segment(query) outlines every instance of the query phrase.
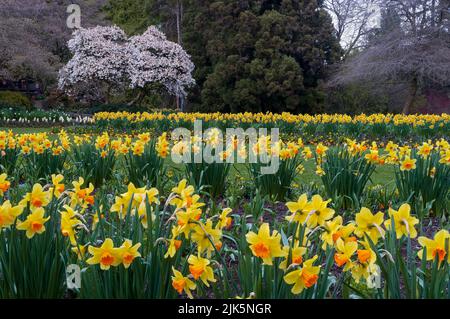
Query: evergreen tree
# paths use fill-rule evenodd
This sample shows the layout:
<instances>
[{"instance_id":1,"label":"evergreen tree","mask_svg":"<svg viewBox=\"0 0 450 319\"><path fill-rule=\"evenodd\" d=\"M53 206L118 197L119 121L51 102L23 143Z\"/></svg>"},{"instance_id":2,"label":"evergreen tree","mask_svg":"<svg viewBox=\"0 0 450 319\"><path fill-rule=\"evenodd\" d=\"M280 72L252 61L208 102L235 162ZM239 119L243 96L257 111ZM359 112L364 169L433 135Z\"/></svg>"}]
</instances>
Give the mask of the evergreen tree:
<instances>
[{"instance_id":1,"label":"evergreen tree","mask_svg":"<svg viewBox=\"0 0 450 319\"><path fill-rule=\"evenodd\" d=\"M142 34L150 25L158 25L165 32L169 31L165 24L169 22L171 18L170 1L164 0L109 0L109 2L105 9L107 16L112 23L120 26L127 34L131 35Z\"/></svg>"},{"instance_id":2,"label":"evergreen tree","mask_svg":"<svg viewBox=\"0 0 450 319\"><path fill-rule=\"evenodd\" d=\"M340 48L335 38L331 19L316 0L242 1L232 0L230 1L190 1L186 7L184 23L184 44L196 66L195 76L198 86L191 99L197 109L204 111L217 110L227 112L247 111L306 112L317 110L323 96L318 88L319 81L325 77L327 66L339 58Z\"/></svg>"},{"instance_id":3,"label":"evergreen tree","mask_svg":"<svg viewBox=\"0 0 450 319\"><path fill-rule=\"evenodd\" d=\"M317 110L323 99L319 84L326 76L327 67L339 59L341 49L337 40L330 16L323 8L321 0L229 0L225 1L203 0L110 0L108 13L111 20L125 29L127 33L138 33L151 24L159 25L172 41L177 41L177 32L182 34L182 45L191 56L195 66L194 76L197 84L190 92L188 96L190 107L197 110L210 111L237 112L242 111L307 112ZM182 21L181 28L177 28L177 21Z\"/></svg>"}]
</instances>

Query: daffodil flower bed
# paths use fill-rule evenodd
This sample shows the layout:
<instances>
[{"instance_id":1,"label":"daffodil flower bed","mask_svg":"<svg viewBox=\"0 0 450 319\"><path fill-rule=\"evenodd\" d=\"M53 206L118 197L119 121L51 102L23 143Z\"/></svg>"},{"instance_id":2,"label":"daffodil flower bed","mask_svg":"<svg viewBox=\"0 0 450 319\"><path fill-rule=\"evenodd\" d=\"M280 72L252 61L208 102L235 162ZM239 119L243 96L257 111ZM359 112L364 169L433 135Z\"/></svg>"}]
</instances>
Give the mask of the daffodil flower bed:
<instances>
[{"instance_id":1,"label":"daffodil flower bed","mask_svg":"<svg viewBox=\"0 0 450 319\"><path fill-rule=\"evenodd\" d=\"M68 183L63 175L51 175L51 182L44 185L38 183L14 193L7 175L1 175L0 237L0 296L4 298L21 297L43 297L62 298L66 292L65 267L71 263L81 266L81 287L74 292L80 298L334 298L360 297L365 298L448 298L450 252L449 248L450 234L444 227L430 236L424 236L418 219L408 204L388 208L385 212L374 212L364 207L355 212L354 218L346 220L332 208L333 203L317 195L303 194L295 201L285 203L284 221L278 222L263 214L257 220L246 214L235 214L229 207L213 205L183 178L165 197L155 188L118 185L114 193L104 193L81 178Z\"/></svg>"},{"instance_id":2,"label":"daffodil flower bed","mask_svg":"<svg viewBox=\"0 0 450 319\"><path fill-rule=\"evenodd\" d=\"M170 139L166 132L156 137L147 132L136 135L69 135L64 130L54 137L46 134L17 134L1 131L0 139L0 298L62 298L69 295L68 288L79 298L396 298L448 298L450 285L448 216L450 181L450 145L444 138L415 145L348 140L338 145L325 144L307 145L300 139L273 141L267 136L261 136L254 145L232 143L218 155L224 160L232 155L267 152L280 158L280 170L265 179L254 173L259 163L245 163L252 188L250 197L242 200L228 195L231 164L182 164L174 174L169 158L171 154L184 155L188 149L196 155L198 145ZM368 185L376 167L392 166L393 193ZM307 162L313 162L320 184L312 188L298 183ZM81 268L81 286L77 288L67 287L66 270L70 264ZM213 130L205 139L196 142L209 146L221 143ZM435 226L431 231L426 221L432 221Z\"/></svg>"},{"instance_id":3,"label":"daffodil flower bed","mask_svg":"<svg viewBox=\"0 0 450 319\"><path fill-rule=\"evenodd\" d=\"M200 191L205 192L212 198L224 197L231 188L227 187L231 180L230 171L237 171L240 176L247 175L252 195L256 190L262 197L282 201L292 196L297 188L304 188L300 181L306 165L315 166L315 172L320 184L309 191L322 192L318 187L323 187L323 194L332 199L336 207L344 209L359 209L364 202L373 173L377 168L386 167L391 169L392 188L396 191L388 199L385 190L384 199L378 201L386 206L391 200L410 203L422 218L429 214L443 216L449 213L448 205L450 182L450 145L447 140L441 139L414 144L398 144L391 141L384 143L350 140L332 145L322 143L306 145L302 139L271 141L270 136L260 136L253 146L249 142L239 143L236 139L217 154L224 163L188 163L175 166L170 158L175 155L183 157L188 151L194 157L203 150L197 146L214 147L223 142L213 129L203 140L195 141L171 140L166 132L158 136L153 136L148 132L135 135L119 135L111 136L106 132L99 135L70 135L62 129L57 135L51 136L45 133L27 134L15 134L11 132L0 131L0 168L19 184L42 179L50 183L49 176L59 173L74 180L81 175L96 188L112 186L125 180L134 183L137 187L150 186L160 189L166 187L174 177L178 180L185 178ZM273 174L261 174L261 168L265 163L248 161L251 155L258 157L263 154L280 157L279 169ZM244 158L244 164L227 163L228 159Z\"/></svg>"},{"instance_id":4,"label":"daffodil flower bed","mask_svg":"<svg viewBox=\"0 0 450 319\"><path fill-rule=\"evenodd\" d=\"M201 120L204 128L216 127L223 130L232 127L239 127L245 129L252 127L279 128L284 136L295 138L301 137L308 143L313 142L317 143L327 141L334 142L343 141L347 138L365 138L373 140L385 141L389 139L399 142L404 141L410 141L415 142L430 138L435 139L448 136L450 129L450 115L446 113L439 115L429 115L373 114L369 115L361 114L352 116L344 114L315 114L317 115L283 113L279 114L271 113L197 113L139 112L135 113L123 112L101 112L94 114L92 127L100 131L104 130L136 132L154 131L159 134L163 132L172 130L178 127L182 127L193 130L195 120Z\"/></svg>"}]
</instances>

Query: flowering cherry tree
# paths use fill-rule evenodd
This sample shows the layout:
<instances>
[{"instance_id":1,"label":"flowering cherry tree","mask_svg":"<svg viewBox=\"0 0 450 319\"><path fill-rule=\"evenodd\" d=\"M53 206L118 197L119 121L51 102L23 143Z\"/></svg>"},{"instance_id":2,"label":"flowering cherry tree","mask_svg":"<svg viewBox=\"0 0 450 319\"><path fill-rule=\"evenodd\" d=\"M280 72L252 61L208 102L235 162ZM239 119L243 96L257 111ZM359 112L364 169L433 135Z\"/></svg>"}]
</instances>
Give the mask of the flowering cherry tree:
<instances>
[{"instance_id":1,"label":"flowering cherry tree","mask_svg":"<svg viewBox=\"0 0 450 319\"><path fill-rule=\"evenodd\" d=\"M95 100L100 100L102 97L108 104L110 95L118 92L125 87L127 80L127 68L129 59L127 55L128 51L126 49L127 37L123 30L116 26L110 27L97 26L89 29L79 29L74 32L73 37L68 43L68 47L73 54L72 58L65 67L60 70L59 75L59 88L64 91L69 95L77 97L81 95L84 99Z\"/></svg>"},{"instance_id":2,"label":"flowering cherry tree","mask_svg":"<svg viewBox=\"0 0 450 319\"><path fill-rule=\"evenodd\" d=\"M126 34L118 27L98 27L88 29L80 29L74 32L73 38L69 41L68 46L74 56L59 73L59 88L71 96L82 97L86 100L99 100L103 97L107 103L111 94L119 92L127 87L140 90L137 98L134 102L142 98L153 85L162 85L169 93L179 97L185 97L187 88L195 84L192 74L194 67L189 56L180 45L167 40L166 36L155 27L151 27L143 34L127 39Z\"/></svg>"},{"instance_id":3,"label":"flowering cherry tree","mask_svg":"<svg viewBox=\"0 0 450 319\"><path fill-rule=\"evenodd\" d=\"M149 85L157 83L163 85L169 93L179 97L185 97L187 88L195 84L192 74L194 67L189 55L185 52L181 46L176 43L167 40L166 36L155 27L151 25L144 34L132 37L130 39L128 47L129 65L128 71L131 87L145 89Z\"/></svg>"}]
</instances>

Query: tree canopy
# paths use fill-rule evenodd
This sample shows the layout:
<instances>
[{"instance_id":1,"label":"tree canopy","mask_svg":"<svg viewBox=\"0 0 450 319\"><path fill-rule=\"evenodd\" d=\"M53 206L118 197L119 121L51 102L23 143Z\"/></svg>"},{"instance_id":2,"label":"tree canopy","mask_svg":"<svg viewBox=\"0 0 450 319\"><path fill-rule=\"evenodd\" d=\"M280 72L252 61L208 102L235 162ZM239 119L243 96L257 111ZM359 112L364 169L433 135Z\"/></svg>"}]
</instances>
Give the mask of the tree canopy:
<instances>
[{"instance_id":1,"label":"tree canopy","mask_svg":"<svg viewBox=\"0 0 450 319\"><path fill-rule=\"evenodd\" d=\"M19 2L15 0L1 0L0 5L0 78L11 80L16 80L27 77L38 81L46 87L56 83L56 79L59 68L71 57L66 43L73 31L66 26L67 12L67 5L79 2L82 14L82 26L100 25L104 22L101 12L106 0L90 1L23 0Z\"/></svg>"},{"instance_id":2,"label":"tree canopy","mask_svg":"<svg viewBox=\"0 0 450 319\"><path fill-rule=\"evenodd\" d=\"M135 7L137 1L110 1L109 17L120 26L123 17L125 27L130 33L141 29L141 24L149 23L148 16L153 17L173 41L180 32L180 40L195 64L194 76L197 86L190 91L189 98L191 108L204 111L275 111L308 112L317 108L324 96L318 85L326 78L328 66L339 60L341 49L336 38L331 18L322 6L322 1L312 0L289 0L269 1L265 0L243 1L239 0L218 1L206 0L164 1L150 0L144 1L145 15Z\"/></svg>"},{"instance_id":3,"label":"tree canopy","mask_svg":"<svg viewBox=\"0 0 450 319\"><path fill-rule=\"evenodd\" d=\"M403 113L409 113L421 88L432 87L445 87L450 85L450 20L448 16L449 4L442 0L411 0L406 2L398 0L383 0L380 4L382 11L380 27L373 30L373 34L369 40L366 49L344 63L332 83L345 84L367 81L389 86L396 85L402 85L407 94L404 102Z\"/></svg>"}]
</instances>

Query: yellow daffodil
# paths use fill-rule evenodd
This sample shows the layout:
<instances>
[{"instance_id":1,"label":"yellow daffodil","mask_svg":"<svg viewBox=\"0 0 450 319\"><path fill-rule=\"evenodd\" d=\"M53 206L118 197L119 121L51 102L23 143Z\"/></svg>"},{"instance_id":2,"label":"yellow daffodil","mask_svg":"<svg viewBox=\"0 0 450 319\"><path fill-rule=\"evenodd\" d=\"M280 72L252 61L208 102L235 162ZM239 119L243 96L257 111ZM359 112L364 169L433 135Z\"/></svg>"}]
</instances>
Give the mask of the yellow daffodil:
<instances>
[{"instance_id":1,"label":"yellow daffodil","mask_svg":"<svg viewBox=\"0 0 450 319\"><path fill-rule=\"evenodd\" d=\"M171 231L172 235L172 238L169 239L169 245L166 253L164 257L165 258L169 258L167 257L173 258L181 246L182 242L182 241L178 239L176 239L177 237L180 233L180 226L173 226Z\"/></svg>"},{"instance_id":2,"label":"yellow daffodil","mask_svg":"<svg viewBox=\"0 0 450 319\"><path fill-rule=\"evenodd\" d=\"M435 234L433 240L426 237L422 236L418 238L418 241L422 247L426 247L426 260L428 261L433 260L437 257L440 262L444 261L447 257L447 262L450 263L450 255L449 251L450 239L450 233L446 230L440 230ZM424 250L425 249L421 249L418 253L419 258L423 260Z\"/></svg>"},{"instance_id":3,"label":"yellow daffodil","mask_svg":"<svg viewBox=\"0 0 450 319\"><path fill-rule=\"evenodd\" d=\"M291 266L292 265L301 265L303 262L303 257L306 253L307 249L308 248L299 246L299 242L297 241L296 241L293 247L288 246L284 246L283 249L283 256L281 256L285 259L280 263L279 268L284 270ZM288 266L288 261L290 257L291 262Z\"/></svg>"},{"instance_id":4,"label":"yellow daffodil","mask_svg":"<svg viewBox=\"0 0 450 319\"><path fill-rule=\"evenodd\" d=\"M406 158L401 162L400 170L403 171L408 171L412 170L416 168L416 164L417 160L416 159L412 159L408 157L404 157Z\"/></svg>"},{"instance_id":5,"label":"yellow daffodil","mask_svg":"<svg viewBox=\"0 0 450 319\"><path fill-rule=\"evenodd\" d=\"M84 179L81 177L79 177L79 180L72 183L74 187L74 191L71 194L71 206L74 206L78 204L85 208L89 205L93 205L94 203L94 197L92 194L94 190L94 186L91 182L87 188L81 188L84 183Z\"/></svg>"},{"instance_id":6,"label":"yellow daffodil","mask_svg":"<svg viewBox=\"0 0 450 319\"><path fill-rule=\"evenodd\" d=\"M308 202L307 194L303 194L298 198L297 202L287 202L286 205L289 210L292 214L292 215L286 217L286 219L290 222L294 222L303 223L305 220L308 214L304 211L306 206L307 206Z\"/></svg>"},{"instance_id":7,"label":"yellow daffodil","mask_svg":"<svg viewBox=\"0 0 450 319\"><path fill-rule=\"evenodd\" d=\"M193 294L192 296L191 290L195 290L196 288L196 284L191 280L187 277L184 277L181 272L177 271L176 269L172 267L172 269L174 276L172 276L172 287L181 295L184 291L190 299L193 299Z\"/></svg>"},{"instance_id":8,"label":"yellow daffodil","mask_svg":"<svg viewBox=\"0 0 450 319\"><path fill-rule=\"evenodd\" d=\"M100 268L103 270L109 270L111 266L116 266L120 265L122 261L120 254L120 248L115 248L112 239L108 238L104 242L101 247L88 246L88 251L93 256L85 261L91 265L100 264Z\"/></svg>"},{"instance_id":9,"label":"yellow daffodil","mask_svg":"<svg viewBox=\"0 0 450 319\"><path fill-rule=\"evenodd\" d=\"M200 254L206 251L209 259L211 254L217 247L212 245L220 242L222 235L222 231L218 228L213 228L212 222L209 218L205 223L199 222L194 225L192 234L191 235L191 239L197 244L198 250Z\"/></svg>"},{"instance_id":10,"label":"yellow daffodil","mask_svg":"<svg viewBox=\"0 0 450 319\"><path fill-rule=\"evenodd\" d=\"M324 201L320 195L314 195L311 200L305 208L308 214L305 221L308 227L313 228L318 225L323 226L326 221L332 218L335 212L333 209L327 207L330 200Z\"/></svg>"},{"instance_id":11,"label":"yellow daffodil","mask_svg":"<svg viewBox=\"0 0 450 319\"><path fill-rule=\"evenodd\" d=\"M133 146L132 149L132 151L133 155L140 156L144 153L145 147L144 143L140 141L136 141Z\"/></svg>"},{"instance_id":12,"label":"yellow daffodil","mask_svg":"<svg viewBox=\"0 0 450 319\"><path fill-rule=\"evenodd\" d=\"M138 137L138 138L141 142L146 143L150 141L150 133L141 133L143 134L139 134Z\"/></svg>"},{"instance_id":13,"label":"yellow daffodil","mask_svg":"<svg viewBox=\"0 0 450 319\"><path fill-rule=\"evenodd\" d=\"M0 175L0 196L4 196L4 193L8 191L10 187L10 183L7 179L7 175L8 174L4 173Z\"/></svg>"},{"instance_id":14,"label":"yellow daffodil","mask_svg":"<svg viewBox=\"0 0 450 319\"><path fill-rule=\"evenodd\" d=\"M26 194L20 204L25 205L29 202L30 204L31 209L39 208L44 207L48 205L51 199L51 193L48 191L44 191L42 185L38 184L34 184L34 185L31 192Z\"/></svg>"},{"instance_id":15,"label":"yellow daffodil","mask_svg":"<svg viewBox=\"0 0 450 319\"><path fill-rule=\"evenodd\" d=\"M384 221L384 212L378 212L374 216L368 208L362 207L360 212L355 215L355 219L356 225L355 233L359 238L363 238L366 233L375 244L377 243L380 237L384 237L385 231L381 227Z\"/></svg>"},{"instance_id":16,"label":"yellow daffodil","mask_svg":"<svg viewBox=\"0 0 450 319\"><path fill-rule=\"evenodd\" d=\"M329 148L325 146L321 143L319 143L316 148L316 154L319 156L325 156L328 149Z\"/></svg>"},{"instance_id":17,"label":"yellow daffodil","mask_svg":"<svg viewBox=\"0 0 450 319\"><path fill-rule=\"evenodd\" d=\"M450 149L447 150L441 154L441 159L440 157L439 163L443 164L450 165Z\"/></svg>"},{"instance_id":18,"label":"yellow daffodil","mask_svg":"<svg viewBox=\"0 0 450 319\"><path fill-rule=\"evenodd\" d=\"M177 210L176 215L177 221L177 225L181 227L179 232L182 232L186 238L188 238L190 233L196 224L200 219L202 212L200 209L193 209L189 208L187 209L181 209Z\"/></svg>"},{"instance_id":19,"label":"yellow daffodil","mask_svg":"<svg viewBox=\"0 0 450 319\"><path fill-rule=\"evenodd\" d=\"M51 216L44 218L45 210L41 207L34 209L27 217L23 222L19 221L16 227L18 230L22 230L26 231L27 238L31 239L36 234L41 234L46 230L44 225L50 218Z\"/></svg>"},{"instance_id":20,"label":"yellow daffodil","mask_svg":"<svg viewBox=\"0 0 450 319\"><path fill-rule=\"evenodd\" d=\"M64 237L68 237L72 245L76 245L76 237L75 239L76 232L75 228L78 226L82 225L82 222L78 219L75 217L80 216L77 211L76 213L70 206L66 205L64 206L65 210L60 212L61 216L61 233L62 233Z\"/></svg>"},{"instance_id":21,"label":"yellow daffodil","mask_svg":"<svg viewBox=\"0 0 450 319\"><path fill-rule=\"evenodd\" d=\"M141 243L136 243L138 244L133 245L131 240L128 239L127 238L119 249L118 248L120 259L127 270L135 259L136 258L141 257L141 255L138 251L141 246Z\"/></svg>"},{"instance_id":22,"label":"yellow daffodil","mask_svg":"<svg viewBox=\"0 0 450 319\"><path fill-rule=\"evenodd\" d=\"M315 173L319 176L323 176L325 175L325 171L322 169L321 165L317 165L316 168L316 169Z\"/></svg>"},{"instance_id":23,"label":"yellow daffodil","mask_svg":"<svg viewBox=\"0 0 450 319\"><path fill-rule=\"evenodd\" d=\"M327 221L323 226L325 231L322 233L321 238L323 242L322 249L326 250L327 246L334 247L338 239L344 240L344 242L351 241L355 241L356 238L351 236L354 230L355 230L355 226L353 222L346 224L348 225L343 225L343 220L341 216L336 216L333 220Z\"/></svg>"},{"instance_id":24,"label":"yellow daffodil","mask_svg":"<svg viewBox=\"0 0 450 319\"><path fill-rule=\"evenodd\" d=\"M365 155L365 159L370 163L375 164L379 163L380 159L379 152L378 150L371 150L370 153L369 153Z\"/></svg>"},{"instance_id":25,"label":"yellow daffodil","mask_svg":"<svg viewBox=\"0 0 450 319\"><path fill-rule=\"evenodd\" d=\"M375 276L379 276L379 267L375 264L376 260L376 256L375 252L371 249L369 244L366 240L360 243L364 246L363 249L359 249L356 251L357 255L357 258L355 262L353 262L353 266L351 269L351 273L354 280L358 283L364 278L369 288L373 288L372 286L372 282L370 278Z\"/></svg>"},{"instance_id":26,"label":"yellow daffodil","mask_svg":"<svg viewBox=\"0 0 450 319\"><path fill-rule=\"evenodd\" d=\"M342 239L338 239L336 243L336 247L337 251L334 256L334 258L335 262L338 267L343 267L345 264L344 271L345 271L349 270L353 265L351 258L355 253L356 252L358 247L358 243L354 241L349 241L345 243Z\"/></svg>"},{"instance_id":27,"label":"yellow daffodil","mask_svg":"<svg viewBox=\"0 0 450 319\"><path fill-rule=\"evenodd\" d=\"M65 189L65 185L60 182L64 179L64 176L60 174L57 175L53 174L51 175L53 187L53 193L58 199L61 195L61 193L63 193Z\"/></svg>"},{"instance_id":28,"label":"yellow daffodil","mask_svg":"<svg viewBox=\"0 0 450 319\"><path fill-rule=\"evenodd\" d=\"M281 257L284 255L280 244L281 236L275 229L271 236L268 222L261 225L257 234L252 231L247 234L246 235L247 242L250 244L250 248L253 254L254 255L261 258L264 264L269 265L273 265L273 258L277 257Z\"/></svg>"},{"instance_id":29,"label":"yellow daffodil","mask_svg":"<svg viewBox=\"0 0 450 319\"><path fill-rule=\"evenodd\" d=\"M418 149L418 154L424 158L426 158L430 155L432 150L433 150L433 145L431 145L428 143L424 142Z\"/></svg>"},{"instance_id":30,"label":"yellow daffodil","mask_svg":"<svg viewBox=\"0 0 450 319\"><path fill-rule=\"evenodd\" d=\"M398 211L396 211L389 207L389 216L394 219L395 228L397 239L399 239L403 236L410 236L410 238L417 238L417 232L414 226L419 223L418 219L410 215L411 208L409 204L402 204ZM385 225L387 229L391 230L391 219L385 221Z\"/></svg>"},{"instance_id":31,"label":"yellow daffodil","mask_svg":"<svg viewBox=\"0 0 450 319\"><path fill-rule=\"evenodd\" d=\"M312 258L304 262L301 268L288 273L284 277L284 281L289 285L294 285L290 291L294 294L299 294L306 288L310 288L316 283L318 279L318 275L320 271L320 266L313 266L313 263L317 260L318 256L317 255Z\"/></svg>"},{"instance_id":32,"label":"yellow daffodil","mask_svg":"<svg viewBox=\"0 0 450 319\"><path fill-rule=\"evenodd\" d=\"M188 259L189 266L189 270L191 274L195 280L201 279L204 284L208 287L209 287L209 282L216 282L212 268L208 265L210 265L210 261L208 259L191 255Z\"/></svg>"},{"instance_id":33,"label":"yellow daffodil","mask_svg":"<svg viewBox=\"0 0 450 319\"><path fill-rule=\"evenodd\" d=\"M217 227L219 227L221 229L227 229L231 227L232 222L232 218L228 216L232 211L232 209L230 208L226 208L222 210L222 212L219 217L219 221Z\"/></svg>"},{"instance_id":34,"label":"yellow daffodil","mask_svg":"<svg viewBox=\"0 0 450 319\"><path fill-rule=\"evenodd\" d=\"M13 225L17 217L21 215L24 209L23 205L12 206L9 200L8 200L4 202L3 202L0 207L0 230L3 228L7 228Z\"/></svg>"}]
</instances>

